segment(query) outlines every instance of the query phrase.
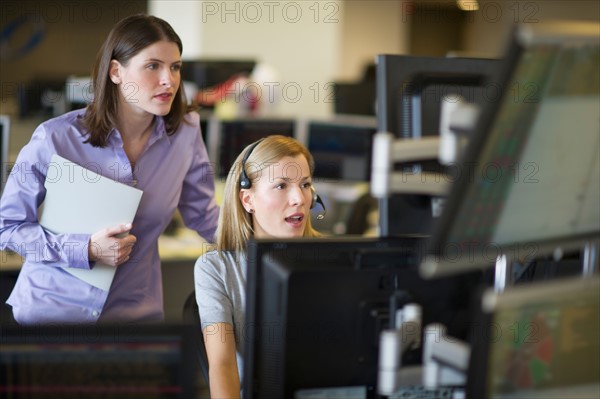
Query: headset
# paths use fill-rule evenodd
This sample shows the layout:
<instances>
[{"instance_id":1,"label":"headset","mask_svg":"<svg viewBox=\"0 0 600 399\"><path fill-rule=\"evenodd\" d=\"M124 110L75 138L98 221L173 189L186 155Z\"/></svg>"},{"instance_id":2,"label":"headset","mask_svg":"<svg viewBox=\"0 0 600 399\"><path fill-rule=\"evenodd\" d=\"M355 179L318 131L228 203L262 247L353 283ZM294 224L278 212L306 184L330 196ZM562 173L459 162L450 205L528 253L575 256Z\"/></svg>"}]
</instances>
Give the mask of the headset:
<instances>
[{"instance_id":1,"label":"headset","mask_svg":"<svg viewBox=\"0 0 600 399\"><path fill-rule=\"evenodd\" d=\"M244 156L241 163L241 169L239 185L241 189L247 189L251 188L252 184L251 180L247 175L245 171L245 166L248 159L250 155L255 148L263 139L260 139L255 143L251 146ZM310 209L314 209L318 203L321 207L323 209L322 213L317 214L316 219L321 220L325 217L326 213L326 209L323 201L319 195L317 194L315 189L311 186L312 197Z\"/></svg>"}]
</instances>

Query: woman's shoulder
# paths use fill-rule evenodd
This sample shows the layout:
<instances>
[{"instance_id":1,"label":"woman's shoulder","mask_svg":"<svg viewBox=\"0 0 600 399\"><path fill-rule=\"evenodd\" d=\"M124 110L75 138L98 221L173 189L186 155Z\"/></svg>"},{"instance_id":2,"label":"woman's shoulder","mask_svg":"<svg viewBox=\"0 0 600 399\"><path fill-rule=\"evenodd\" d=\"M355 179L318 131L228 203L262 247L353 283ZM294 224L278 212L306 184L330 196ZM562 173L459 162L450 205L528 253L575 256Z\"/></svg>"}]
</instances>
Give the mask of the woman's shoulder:
<instances>
[{"instance_id":1,"label":"woman's shoulder","mask_svg":"<svg viewBox=\"0 0 600 399\"><path fill-rule=\"evenodd\" d=\"M69 148L78 152L78 146L82 146L85 140L83 122L80 120L86 110L75 110L46 120L42 122L37 126L28 142L20 151L20 155L30 160L35 159L43 164L45 164L50 161L50 156L54 153L62 154L62 149Z\"/></svg>"},{"instance_id":2,"label":"woman's shoulder","mask_svg":"<svg viewBox=\"0 0 600 399\"><path fill-rule=\"evenodd\" d=\"M235 263L235 254L230 251L223 251L211 250L204 253L197 259L196 264L196 269L208 269L215 270L226 269L228 264Z\"/></svg>"},{"instance_id":3,"label":"woman's shoulder","mask_svg":"<svg viewBox=\"0 0 600 399\"><path fill-rule=\"evenodd\" d=\"M194 110L187 112L183 117L182 122L179 126L178 130L183 130L190 129L194 130L199 129L200 125L200 116L198 112Z\"/></svg>"},{"instance_id":4,"label":"woman's shoulder","mask_svg":"<svg viewBox=\"0 0 600 399\"><path fill-rule=\"evenodd\" d=\"M41 134L48 137L52 137L59 134L63 138L65 134L76 133L80 136L84 129L82 118L85 112L85 109L77 109L49 119L41 123L34 134Z\"/></svg>"},{"instance_id":5,"label":"woman's shoulder","mask_svg":"<svg viewBox=\"0 0 600 399\"><path fill-rule=\"evenodd\" d=\"M184 121L195 125L199 125L200 121L200 115L196 110L192 110L187 112L184 116Z\"/></svg>"},{"instance_id":6,"label":"woman's shoulder","mask_svg":"<svg viewBox=\"0 0 600 399\"><path fill-rule=\"evenodd\" d=\"M239 274L238 269L238 262L234 253L226 251L221 251L221 252L214 250L201 255L196 262L194 269L195 282L206 281L225 281L229 279L231 275Z\"/></svg>"},{"instance_id":7,"label":"woman's shoulder","mask_svg":"<svg viewBox=\"0 0 600 399\"><path fill-rule=\"evenodd\" d=\"M180 146L187 147L193 146L194 148L197 147L196 142L201 133L200 116L196 111L191 111L184 115L182 120L174 134L170 136L173 143L179 143Z\"/></svg>"},{"instance_id":8,"label":"woman's shoulder","mask_svg":"<svg viewBox=\"0 0 600 399\"><path fill-rule=\"evenodd\" d=\"M46 126L69 125L82 125L81 120L85 113L85 109L76 109L78 110L73 110L57 116L51 118L41 123L41 125Z\"/></svg>"}]
</instances>

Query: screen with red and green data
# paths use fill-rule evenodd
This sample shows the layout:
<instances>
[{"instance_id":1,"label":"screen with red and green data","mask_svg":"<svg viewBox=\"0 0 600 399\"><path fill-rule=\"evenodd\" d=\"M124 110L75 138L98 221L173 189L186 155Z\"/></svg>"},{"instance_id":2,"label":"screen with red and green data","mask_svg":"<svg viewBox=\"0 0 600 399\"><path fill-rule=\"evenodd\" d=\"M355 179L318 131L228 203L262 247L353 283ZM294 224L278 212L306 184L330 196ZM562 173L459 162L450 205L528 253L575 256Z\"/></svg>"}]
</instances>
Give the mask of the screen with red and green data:
<instances>
[{"instance_id":1,"label":"screen with red and green data","mask_svg":"<svg viewBox=\"0 0 600 399\"><path fill-rule=\"evenodd\" d=\"M499 307L495 314L489 331L490 347L488 386L488 398L545 398L556 397L573 399L579 397L583 398L593 392L600 392L600 346L598 338L600 334L600 294L596 283L571 292L556 290L550 290L537 301L531 301L520 306Z\"/></svg>"}]
</instances>

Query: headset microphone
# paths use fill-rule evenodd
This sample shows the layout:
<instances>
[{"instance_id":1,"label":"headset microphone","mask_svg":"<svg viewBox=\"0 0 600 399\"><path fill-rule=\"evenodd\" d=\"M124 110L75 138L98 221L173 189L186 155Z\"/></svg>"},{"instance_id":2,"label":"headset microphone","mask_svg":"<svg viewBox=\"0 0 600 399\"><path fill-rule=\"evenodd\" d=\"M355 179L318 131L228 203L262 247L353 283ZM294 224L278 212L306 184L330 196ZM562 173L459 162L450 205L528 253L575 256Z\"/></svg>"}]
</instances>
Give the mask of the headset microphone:
<instances>
[{"instance_id":1,"label":"headset microphone","mask_svg":"<svg viewBox=\"0 0 600 399\"><path fill-rule=\"evenodd\" d=\"M313 193L313 202L311 208L311 209L315 207L317 203L321 206L323 210L321 213L317 214L316 219L319 220L325 219L324 218L326 214L326 208L324 203L320 196L314 192Z\"/></svg>"}]
</instances>

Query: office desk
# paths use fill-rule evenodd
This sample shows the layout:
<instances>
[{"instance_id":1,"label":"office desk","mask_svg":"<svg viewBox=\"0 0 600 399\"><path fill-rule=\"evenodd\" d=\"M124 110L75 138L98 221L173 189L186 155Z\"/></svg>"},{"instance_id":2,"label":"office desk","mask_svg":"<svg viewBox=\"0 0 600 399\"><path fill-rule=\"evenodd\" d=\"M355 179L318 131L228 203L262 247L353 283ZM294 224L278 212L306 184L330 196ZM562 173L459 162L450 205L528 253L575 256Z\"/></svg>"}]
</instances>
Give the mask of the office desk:
<instances>
[{"instance_id":1,"label":"office desk","mask_svg":"<svg viewBox=\"0 0 600 399\"><path fill-rule=\"evenodd\" d=\"M194 287L193 267L197 259L206 249L208 244L194 232L184 228L180 228L175 235L168 236L164 235L159 238L159 251L161 258L161 265L163 280L163 292L165 316L165 321L173 322L182 320L183 303ZM13 288L24 260L17 254L10 252L0 251L0 321L6 320L10 315L10 308L4 304Z\"/></svg>"},{"instance_id":2,"label":"office desk","mask_svg":"<svg viewBox=\"0 0 600 399\"><path fill-rule=\"evenodd\" d=\"M194 276L193 271L195 263L199 256L206 252L209 244L194 231L183 228L179 228L175 236L166 236L164 235L159 238L159 251L161 258L161 265L163 280L163 292L165 316L165 321L182 321L183 306L185 301L194 288Z\"/></svg>"},{"instance_id":3,"label":"office desk","mask_svg":"<svg viewBox=\"0 0 600 399\"><path fill-rule=\"evenodd\" d=\"M5 304L5 303L15 284L21 267L23 262L22 258L18 255L12 252L0 251L0 323L4 323L13 318L9 306Z\"/></svg>"}]
</instances>

